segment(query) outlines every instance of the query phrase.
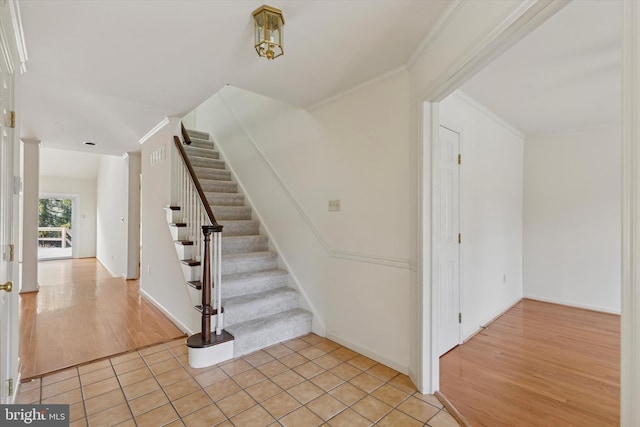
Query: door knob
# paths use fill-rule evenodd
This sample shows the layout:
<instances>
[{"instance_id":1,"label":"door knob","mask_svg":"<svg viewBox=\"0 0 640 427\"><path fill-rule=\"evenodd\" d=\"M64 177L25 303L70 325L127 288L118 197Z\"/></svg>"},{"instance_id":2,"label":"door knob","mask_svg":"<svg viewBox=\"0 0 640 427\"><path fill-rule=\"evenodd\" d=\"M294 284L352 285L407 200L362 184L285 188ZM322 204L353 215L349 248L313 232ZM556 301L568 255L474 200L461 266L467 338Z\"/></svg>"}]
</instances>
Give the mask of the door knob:
<instances>
[{"instance_id":1,"label":"door knob","mask_svg":"<svg viewBox=\"0 0 640 427\"><path fill-rule=\"evenodd\" d=\"M7 281L7 282L1 285L0 286L0 290L3 290L7 292L11 292L12 290L13 284L11 281Z\"/></svg>"}]
</instances>

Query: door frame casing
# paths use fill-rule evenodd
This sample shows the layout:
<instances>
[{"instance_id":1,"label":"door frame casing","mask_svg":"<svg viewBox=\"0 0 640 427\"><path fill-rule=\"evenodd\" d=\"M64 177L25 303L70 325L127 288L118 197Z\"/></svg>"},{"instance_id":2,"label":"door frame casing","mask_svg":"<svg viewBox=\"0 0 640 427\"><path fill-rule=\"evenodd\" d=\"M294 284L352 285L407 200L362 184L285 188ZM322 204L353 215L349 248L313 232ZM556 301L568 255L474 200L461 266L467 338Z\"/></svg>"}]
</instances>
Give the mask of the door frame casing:
<instances>
[{"instance_id":1,"label":"door frame casing","mask_svg":"<svg viewBox=\"0 0 640 427\"><path fill-rule=\"evenodd\" d=\"M640 127L636 121L640 110L640 3L633 1L623 1L622 91L622 247L622 303L621 326L621 427L640 425L640 407L637 403L640 399L640 367L636 357L640 352L640 200L638 194L640 190L640 174L637 170L640 166Z\"/></svg>"},{"instance_id":2,"label":"door frame casing","mask_svg":"<svg viewBox=\"0 0 640 427\"><path fill-rule=\"evenodd\" d=\"M463 272L463 255L464 245L459 243L458 249L459 263L458 267L459 269L459 292L458 296L459 300L459 309L462 314L461 322L459 323L458 334L458 346L464 342L463 338L464 310L464 300L463 295L464 291ZM458 231L462 236L462 242L464 242L463 227L463 169L461 163L458 168L458 225L459 223ZM443 127L453 132L458 134L459 140L459 148L458 152L462 157L463 151L463 146L464 140L462 126L455 125L448 121L441 119L439 114L439 123L438 128Z\"/></svg>"}]
</instances>

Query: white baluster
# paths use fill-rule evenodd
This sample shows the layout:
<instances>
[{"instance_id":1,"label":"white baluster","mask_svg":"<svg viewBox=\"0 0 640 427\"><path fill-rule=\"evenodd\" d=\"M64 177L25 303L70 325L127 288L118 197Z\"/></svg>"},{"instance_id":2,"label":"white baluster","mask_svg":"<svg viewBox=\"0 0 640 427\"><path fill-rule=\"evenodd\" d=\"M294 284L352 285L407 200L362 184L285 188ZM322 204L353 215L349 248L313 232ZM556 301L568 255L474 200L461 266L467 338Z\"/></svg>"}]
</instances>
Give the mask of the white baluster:
<instances>
[{"instance_id":1,"label":"white baluster","mask_svg":"<svg viewBox=\"0 0 640 427\"><path fill-rule=\"evenodd\" d=\"M215 248L214 252L215 260L214 266L215 278L215 282L217 290L217 296L218 314L217 321L216 334L218 335L222 334L223 324L222 302L221 295L222 282L221 279L221 258L222 250L221 245L222 241L222 237L220 232L215 232L214 235Z\"/></svg>"}]
</instances>

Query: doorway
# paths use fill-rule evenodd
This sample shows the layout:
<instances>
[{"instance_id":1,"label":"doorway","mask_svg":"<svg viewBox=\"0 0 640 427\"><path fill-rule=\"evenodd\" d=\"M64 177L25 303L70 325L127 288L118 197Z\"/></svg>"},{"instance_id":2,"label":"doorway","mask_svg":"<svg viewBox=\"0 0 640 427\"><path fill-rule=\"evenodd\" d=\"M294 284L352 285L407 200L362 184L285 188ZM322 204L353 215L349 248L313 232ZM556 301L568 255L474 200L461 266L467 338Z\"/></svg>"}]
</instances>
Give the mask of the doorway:
<instances>
[{"instance_id":1,"label":"doorway","mask_svg":"<svg viewBox=\"0 0 640 427\"><path fill-rule=\"evenodd\" d=\"M460 344L462 316L460 298L460 246L461 242L460 225L460 134L444 126L440 126L437 144L438 167L440 191L440 199L438 220L439 262L440 315L439 330L439 342L438 355L440 356Z\"/></svg>"},{"instance_id":2,"label":"doorway","mask_svg":"<svg viewBox=\"0 0 640 427\"><path fill-rule=\"evenodd\" d=\"M38 209L39 213L38 234L38 260L41 261L53 259L61 259L77 257L77 248L79 240L79 230L75 218L75 214L78 204L79 195L59 194L41 194L39 200Z\"/></svg>"}]
</instances>

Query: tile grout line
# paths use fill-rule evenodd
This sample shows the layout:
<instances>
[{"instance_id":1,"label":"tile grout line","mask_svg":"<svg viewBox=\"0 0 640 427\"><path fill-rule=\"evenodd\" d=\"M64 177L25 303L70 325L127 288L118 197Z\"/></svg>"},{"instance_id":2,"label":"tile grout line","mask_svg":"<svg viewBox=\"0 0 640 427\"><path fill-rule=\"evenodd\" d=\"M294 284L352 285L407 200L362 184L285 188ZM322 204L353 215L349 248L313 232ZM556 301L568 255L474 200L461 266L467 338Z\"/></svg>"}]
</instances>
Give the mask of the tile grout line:
<instances>
[{"instance_id":1,"label":"tile grout line","mask_svg":"<svg viewBox=\"0 0 640 427\"><path fill-rule=\"evenodd\" d=\"M308 346L301 348L294 341L285 342L270 347L282 346L287 349L288 353L276 357L265 349L259 350L250 354L212 366L224 374L224 379L215 382L205 387L196 377L201 374L195 375L185 364L185 354L179 354L176 350L179 346L168 347L168 342L157 344L158 350L146 355L141 354L139 350L134 350L136 355L135 359L142 359L142 364L149 372L176 414L177 418L173 422L177 420L186 425L184 418L178 411L177 407L168 395L167 388L182 381L191 380L197 384L195 390L175 399L176 401L203 391L211 402L186 414L186 417L212 404L224 417L221 423L226 421L235 424L231 419L240 416L250 410L258 407L274 420L270 425L281 425L281 420L304 408L315 417L320 420L320 425L326 425L349 409L372 425L380 422L392 413L397 412L428 427L430 422L442 412L449 413L443 408L439 408L428 401L415 397L420 403L437 410L427 421L418 418L398 408L416 395L417 391L407 391L401 387L406 387L402 378L403 374L389 368L390 372L381 371L378 375L370 373L377 366L386 367L372 359L373 364L362 370L368 363L350 363L361 355L354 352L335 356L331 354L337 351L351 350L345 347L337 346L327 351L326 346L318 347L323 341L312 343L303 340ZM225 399L241 392L250 397L251 405L229 418L218 404ZM375 415L365 415L354 409L356 405L370 396L390 408L375 421L370 421L369 416ZM298 407L276 417L263 405L270 399L283 393L295 403ZM325 397L334 399L341 404L342 408L325 420L321 414L307 406L316 400ZM216 401L205 389L228 380L240 390ZM365 395L348 404L330 393L343 385L349 385ZM317 388L320 394L303 403L289 391L294 388L305 383ZM247 390L260 384L267 384L267 381L277 386L278 391L259 402L257 398ZM113 357L109 357L109 367L116 379L119 389L122 394L134 424L138 424L130 403L133 399L129 400L125 393L123 384L113 362ZM303 381L291 386L286 389L272 378L288 372L299 375ZM381 382L367 392L351 381L362 374L366 374ZM181 369L187 373L186 377L166 386L161 385L158 377L166 373L177 371ZM79 367L74 367L75 375L77 375L84 414L84 421L88 424L87 400L84 390L84 383ZM379 390L386 386L403 395L396 403L391 403L394 399L390 397L389 401L373 395ZM237 378L244 373L254 371L264 377L244 388ZM315 384L312 380L326 373L333 375L339 379L338 384L322 386ZM276 374L265 374L260 368L272 362L278 362L286 369ZM244 362L248 368L233 375L226 371L223 367L238 361ZM155 373L152 367L165 361L174 360L177 366L159 374ZM296 368L310 363L321 371L308 377L298 372ZM325 356L333 356L339 363L327 368L316 361ZM258 359L252 363L246 357L259 352L264 352L267 360L257 364ZM146 358L163 351L167 352L167 357L152 364ZM349 367L358 372L351 376L348 370L340 375L330 371L339 366ZM279 361L284 357L294 354L304 362L296 364L298 360L291 360L290 364ZM44 382L40 378L39 390L40 402L42 402L44 393ZM322 354L313 351L301 352L307 349L318 349ZM164 404L139 415L143 415L165 405ZM127 386L139 383L146 380L139 380ZM398 378L397 386L391 382ZM328 366L333 362L329 361L324 365ZM61 379L49 385L66 380ZM311 354L311 358L303 354ZM150 394L146 393L135 398ZM382 379L392 374L388 379ZM122 373L132 372L136 369ZM104 408L101 412L110 408Z\"/></svg>"},{"instance_id":2,"label":"tile grout line","mask_svg":"<svg viewBox=\"0 0 640 427\"><path fill-rule=\"evenodd\" d=\"M134 416L133 411L129 403L129 399L126 396L125 392L117 372L116 371L115 366L112 361L112 357L111 356L108 360L110 366L114 373L116 380L117 381L126 404L129 411L131 415L131 418L136 426L138 425L137 421ZM133 350L140 356L141 356L138 350ZM88 415L87 413L87 417L88 419Z\"/></svg>"}]
</instances>

